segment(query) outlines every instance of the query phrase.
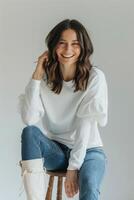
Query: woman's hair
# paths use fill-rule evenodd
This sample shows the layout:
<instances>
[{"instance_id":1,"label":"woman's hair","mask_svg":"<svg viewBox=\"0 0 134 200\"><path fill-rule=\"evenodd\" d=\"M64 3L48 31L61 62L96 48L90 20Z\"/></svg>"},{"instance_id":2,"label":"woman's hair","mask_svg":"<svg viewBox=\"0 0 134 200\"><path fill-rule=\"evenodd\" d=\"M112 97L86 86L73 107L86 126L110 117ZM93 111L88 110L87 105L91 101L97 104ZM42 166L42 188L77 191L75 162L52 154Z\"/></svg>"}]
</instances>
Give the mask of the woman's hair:
<instances>
[{"instance_id":1,"label":"woman's hair","mask_svg":"<svg viewBox=\"0 0 134 200\"><path fill-rule=\"evenodd\" d=\"M45 42L48 48L48 61L47 63L43 62L43 67L45 71L47 82L47 84L51 86L51 90L58 94L61 92L63 81L63 76L61 71L60 66L56 52L56 46L60 39L62 32L68 29L70 29L74 30L77 36L77 38L80 44L80 54L78 59L76 63L76 70L75 74L74 79L73 78L75 88L74 92L78 91L79 90L86 90L89 77L92 66L89 59L90 56L93 52L93 46L90 38L84 26L78 21L74 19L70 20L71 19L65 19L59 23L50 31L45 39Z\"/></svg>"}]
</instances>

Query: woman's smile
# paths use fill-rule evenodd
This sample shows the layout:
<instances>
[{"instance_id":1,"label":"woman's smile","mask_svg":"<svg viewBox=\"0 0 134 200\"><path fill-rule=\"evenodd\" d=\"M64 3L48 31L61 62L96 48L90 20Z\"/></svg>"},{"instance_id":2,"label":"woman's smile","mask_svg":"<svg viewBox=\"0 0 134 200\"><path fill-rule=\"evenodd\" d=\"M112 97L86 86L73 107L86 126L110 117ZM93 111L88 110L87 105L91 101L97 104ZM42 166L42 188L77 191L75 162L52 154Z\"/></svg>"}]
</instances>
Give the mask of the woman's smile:
<instances>
[{"instance_id":1,"label":"woman's smile","mask_svg":"<svg viewBox=\"0 0 134 200\"><path fill-rule=\"evenodd\" d=\"M71 58L75 55L65 55L61 54L62 57L65 58Z\"/></svg>"},{"instance_id":2,"label":"woman's smile","mask_svg":"<svg viewBox=\"0 0 134 200\"><path fill-rule=\"evenodd\" d=\"M74 66L75 68L76 63L78 60L78 58L80 54L81 49L80 44L78 40L77 35L75 31L71 29L70 29L63 31L60 38L57 44L56 49L56 55L57 53L59 63L65 66L68 63L67 68Z\"/></svg>"}]
</instances>

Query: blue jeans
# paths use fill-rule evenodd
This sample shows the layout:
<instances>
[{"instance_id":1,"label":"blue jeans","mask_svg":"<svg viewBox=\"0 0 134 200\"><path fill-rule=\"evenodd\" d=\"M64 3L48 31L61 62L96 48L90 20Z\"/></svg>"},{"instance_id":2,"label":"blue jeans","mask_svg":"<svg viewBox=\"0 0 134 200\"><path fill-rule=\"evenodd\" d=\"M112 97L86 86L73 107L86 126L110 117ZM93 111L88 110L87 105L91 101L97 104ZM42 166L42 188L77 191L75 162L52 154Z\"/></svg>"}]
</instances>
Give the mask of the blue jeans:
<instances>
[{"instance_id":1,"label":"blue jeans","mask_svg":"<svg viewBox=\"0 0 134 200\"><path fill-rule=\"evenodd\" d=\"M47 136L43 134L39 128L33 125L29 126L27 126L23 129L21 137L21 150L22 160L27 160L40 158L44 158L44 167L48 170L54 171L61 170L67 170L70 153L71 149L67 147L67 146L56 141L48 138ZM79 200L97 200L99 199L100 191L100 185L103 179L106 170L107 162L107 156L106 156L102 147L92 147L94 148L87 149L85 158L83 163L79 171L78 170L79 182Z\"/></svg>"}]
</instances>

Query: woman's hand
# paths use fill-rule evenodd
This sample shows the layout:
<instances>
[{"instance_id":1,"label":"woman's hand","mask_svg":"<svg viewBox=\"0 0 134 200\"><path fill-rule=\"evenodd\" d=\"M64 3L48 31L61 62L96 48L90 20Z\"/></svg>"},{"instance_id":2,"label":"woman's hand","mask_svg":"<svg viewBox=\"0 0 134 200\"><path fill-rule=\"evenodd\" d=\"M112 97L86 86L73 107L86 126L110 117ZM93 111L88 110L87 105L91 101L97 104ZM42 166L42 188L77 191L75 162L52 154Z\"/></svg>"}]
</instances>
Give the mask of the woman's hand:
<instances>
[{"instance_id":1,"label":"woman's hand","mask_svg":"<svg viewBox=\"0 0 134 200\"><path fill-rule=\"evenodd\" d=\"M45 51L43 54L38 57L37 65L32 77L33 79L40 80L42 79L45 73L45 71L43 67L43 63L48 61L48 51Z\"/></svg>"},{"instance_id":2,"label":"woman's hand","mask_svg":"<svg viewBox=\"0 0 134 200\"><path fill-rule=\"evenodd\" d=\"M66 195L69 197L73 197L78 191L78 187L79 189L78 184L78 170L68 170L66 176L66 178L64 184Z\"/></svg>"}]
</instances>

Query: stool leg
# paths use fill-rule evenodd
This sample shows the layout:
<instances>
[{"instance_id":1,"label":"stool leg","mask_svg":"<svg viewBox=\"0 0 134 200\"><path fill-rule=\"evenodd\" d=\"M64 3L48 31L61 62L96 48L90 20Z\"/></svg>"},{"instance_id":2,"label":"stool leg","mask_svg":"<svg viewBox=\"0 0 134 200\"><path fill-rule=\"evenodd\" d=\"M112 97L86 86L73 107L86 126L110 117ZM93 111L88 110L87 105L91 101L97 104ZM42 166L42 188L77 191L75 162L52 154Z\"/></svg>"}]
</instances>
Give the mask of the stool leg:
<instances>
[{"instance_id":1,"label":"stool leg","mask_svg":"<svg viewBox=\"0 0 134 200\"><path fill-rule=\"evenodd\" d=\"M51 200L52 198L52 192L53 188L54 176L50 176L49 181L49 183L46 196L45 199L46 200Z\"/></svg>"},{"instance_id":2,"label":"stool leg","mask_svg":"<svg viewBox=\"0 0 134 200\"><path fill-rule=\"evenodd\" d=\"M63 177L60 177L59 175L58 179L57 190L57 200L62 200L62 187Z\"/></svg>"}]
</instances>

